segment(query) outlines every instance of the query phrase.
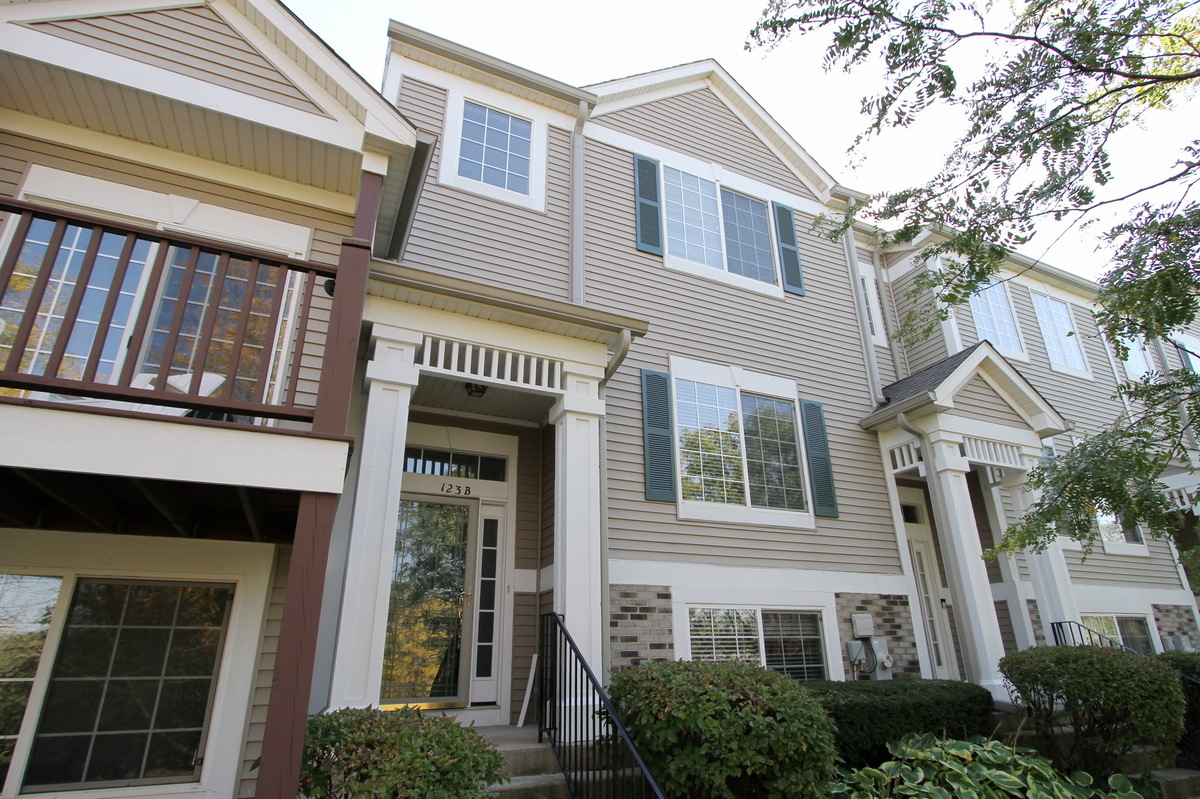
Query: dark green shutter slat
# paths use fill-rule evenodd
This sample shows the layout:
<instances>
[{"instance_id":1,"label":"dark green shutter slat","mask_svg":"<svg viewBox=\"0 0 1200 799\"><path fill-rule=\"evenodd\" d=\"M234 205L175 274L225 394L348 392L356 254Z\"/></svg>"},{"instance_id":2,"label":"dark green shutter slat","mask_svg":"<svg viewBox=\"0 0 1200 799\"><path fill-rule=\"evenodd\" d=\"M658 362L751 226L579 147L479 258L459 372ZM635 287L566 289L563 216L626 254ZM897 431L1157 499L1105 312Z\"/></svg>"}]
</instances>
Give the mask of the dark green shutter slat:
<instances>
[{"instance_id":1,"label":"dark green shutter slat","mask_svg":"<svg viewBox=\"0 0 1200 799\"><path fill-rule=\"evenodd\" d=\"M831 458L822 404L814 401L801 399L801 411L809 469L813 494L813 507L815 515L826 517L838 517L838 510Z\"/></svg>"},{"instance_id":2,"label":"dark green shutter slat","mask_svg":"<svg viewBox=\"0 0 1200 799\"><path fill-rule=\"evenodd\" d=\"M663 256L661 207L658 162L652 159L635 155L637 250Z\"/></svg>"},{"instance_id":3,"label":"dark green shutter slat","mask_svg":"<svg viewBox=\"0 0 1200 799\"><path fill-rule=\"evenodd\" d=\"M778 240L778 250L782 267L783 281L785 291L800 295L805 294L801 264L795 230L794 212L791 208L772 202L775 217Z\"/></svg>"},{"instance_id":4,"label":"dark green shutter slat","mask_svg":"<svg viewBox=\"0 0 1200 799\"><path fill-rule=\"evenodd\" d=\"M649 370L642 370L642 383L645 465L645 495L647 500L674 502L676 498L674 454L670 396L670 378L668 374Z\"/></svg>"}]
</instances>

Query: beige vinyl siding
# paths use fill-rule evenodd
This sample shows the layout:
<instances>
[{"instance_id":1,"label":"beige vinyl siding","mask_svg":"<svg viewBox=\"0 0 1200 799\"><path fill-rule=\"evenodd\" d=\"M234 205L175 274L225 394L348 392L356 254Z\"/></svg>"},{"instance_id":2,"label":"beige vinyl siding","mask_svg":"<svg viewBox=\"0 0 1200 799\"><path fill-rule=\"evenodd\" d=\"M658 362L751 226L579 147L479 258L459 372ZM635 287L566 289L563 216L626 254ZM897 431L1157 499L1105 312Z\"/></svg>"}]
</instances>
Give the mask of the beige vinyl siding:
<instances>
[{"instance_id":1,"label":"beige vinyl siding","mask_svg":"<svg viewBox=\"0 0 1200 799\"><path fill-rule=\"evenodd\" d=\"M199 177L168 172L141 164L113 158L35 139L0 132L0 151L4 154L0 166L0 176L5 179L4 194L16 196L20 178L10 185L7 176L23 175L29 165L35 163L65 171L164 193L180 195L227 208L308 227L313 231L309 261L334 266L339 260L341 239L351 233L353 220L344 214L290 201L285 198L252 192L206 181ZM299 405L315 405L332 299L318 288L314 294L302 355L297 400Z\"/></svg>"},{"instance_id":2,"label":"beige vinyl siding","mask_svg":"<svg viewBox=\"0 0 1200 799\"><path fill-rule=\"evenodd\" d=\"M1006 526L1014 523L1019 520L1020 515L1017 510L1017 501L1013 494L1013 489L1001 487L1000 492L1003 518ZM1030 579L1028 559L1023 551L1017 553L1012 557L1018 579L1026 581ZM1004 531L999 531L1001 536ZM1022 489L1014 489L1019 491Z\"/></svg>"},{"instance_id":3,"label":"beige vinyl siding","mask_svg":"<svg viewBox=\"0 0 1200 799\"><path fill-rule=\"evenodd\" d=\"M632 153L589 141L588 156L590 183L585 245L591 306L653 320L649 335L639 340L607 389L609 544L611 557L882 572L899 572L900 564L876 436L860 429L858 422L872 407L843 247L813 234L810 217L797 214L797 231L808 296L776 298L664 268L662 258L635 251ZM800 396L824 402L841 518L816 520L816 531L678 521L673 503L647 502L644 493L640 368L667 369L669 354L795 379Z\"/></svg>"},{"instance_id":4,"label":"beige vinyl siding","mask_svg":"<svg viewBox=\"0 0 1200 799\"><path fill-rule=\"evenodd\" d=\"M278 547L268 606L259 651L258 662L246 732L237 797L254 797L257 781L257 771L253 769L254 762L260 757L274 670L281 622L286 594L291 555L291 547Z\"/></svg>"},{"instance_id":5,"label":"beige vinyl siding","mask_svg":"<svg viewBox=\"0 0 1200 799\"><path fill-rule=\"evenodd\" d=\"M698 159L718 164L736 173L758 179L809 199L816 200L816 196L758 136L710 89L706 88L610 113L592 117L593 122L669 148Z\"/></svg>"},{"instance_id":6,"label":"beige vinyl siding","mask_svg":"<svg viewBox=\"0 0 1200 799\"><path fill-rule=\"evenodd\" d=\"M948 352L945 340L939 328L935 327L930 335L905 347L905 355L909 375L943 360L952 353ZM932 294L927 291L923 292L916 301L908 295L923 268L918 268L910 271L891 285L890 290L894 304L897 319L901 320L916 306L917 302L932 302Z\"/></svg>"},{"instance_id":7,"label":"beige vinyl siding","mask_svg":"<svg viewBox=\"0 0 1200 799\"><path fill-rule=\"evenodd\" d=\"M967 474L967 482L974 520L981 549L985 552L995 546L995 536L987 509L985 495L978 471L972 471ZM999 564L996 560L985 560L985 566L991 585L1004 582Z\"/></svg>"},{"instance_id":8,"label":"beige vinyl siding","mask_svg":"<svg viewBox=\"0 0 1200 799\"><path fill-rule=\"evenodd\" d=\"M877 295L872 299L877 303L882 321L883 329L877 334L887 339L896 328L895 323L889 317L889 303L885 301L885 293L883 283L874 283L869 279L875 275L874 256L870 250L862 246L856 246L856 256L858 260L860 273L867 277L866 290L870 291L874 285ZM875 358L882 385L888 385L899 379L891 347L875 345Z\"/></svg>"},{"instance_id":9,"label":"beige vinyl siding","mask_svg":"<svg viewBox=\"0 0 1200 799\"><path fill-rule=\"evenodd\" d=\"M516 724L519 718L531 669L532 659L538 648L538 595L534 593L513 593L513 632L511 669L512 673L511 683L510 724ZM530 703L530 713L536 715L536 704Z\"/></svg>"},{"instance_id":10,"label":"beige vinyl siding","mask_svg":"<svg viewBox=\"0 0 1200 799\"><path fill-rule=\"evenodd\" d=\"M211 8L199 6L32 23L29 27L87 46L305 111L323 113L318 106Z\"/></svg>"},{"instance_id":11,"label":"beige vinyl siding","mask_svg":"<svg viewBox=\"0 0 1200 799\"><path fill-rule=\"evenodd\" d=\"M555 478L556 474L555 463L555 427L548 425L542 428L542 441L540 454L542 466L542 484L541 489L542 507L540 557L540 568L554 563L554 535Z\"/></svg>"},{"instance_id":12,"label":"beige vinyl siding","mask_svg":"<svg viewBox=\"0 0 1200 799\"><path fill-rule=\"evenodd\" d=\"M446 108L446 90L404 75L398 101L399 109L420 129L439 134L439 139L403 255L403 264L489 285L560 300L569 298L569 134L564 130L551 126L548 138L546 209L545 214L439 183L437 178L441 164L442 144L447 136L458 136L460 131L442 131Z\"/></svg>"},{"instance_id":13,"label":"beige vinyl siding","mask_svg":"<svg viewBox=\"0 0 1200 799\"><path fill-rule=\"evenodd\" d=\"M946 413L950 415L980 419L989 422L1009 425L1023 429L1028 427L1028 423L980 376L974 376L954 398L954 409Z\"/></svg>"},{"instance_id":14,"label":"beige vinyl siding","mask_svg":"<svg viewBox=\"0 0 1200 799\"><path fill-rule=\"evenodd\" d=\"M1160 588L1182 588L1169 544L1165 541L1147 538L1147 556L1105 554L1099 542L1090 555L1085 556L1079 551L1069 550L1065 552L1069 572L1073 582L1130 586L1152 586Z\"/></svg>"}]
</instances>

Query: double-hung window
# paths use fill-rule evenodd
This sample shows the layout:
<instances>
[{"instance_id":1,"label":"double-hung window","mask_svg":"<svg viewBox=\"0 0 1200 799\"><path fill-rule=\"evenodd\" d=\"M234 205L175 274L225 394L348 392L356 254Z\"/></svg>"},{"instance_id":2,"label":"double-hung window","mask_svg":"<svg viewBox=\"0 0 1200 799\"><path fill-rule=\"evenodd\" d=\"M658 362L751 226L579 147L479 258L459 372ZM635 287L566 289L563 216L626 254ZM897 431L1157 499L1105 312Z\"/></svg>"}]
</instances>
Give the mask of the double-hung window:
<instances>
[{"instance_id":1,"label":"double-hung window","mask_svg":"<svg viewBox=\"0 0 1200 799\"><path fill-rule=\"evenodd\" d=\"M988 285L971 296L969 302L979 340L989 340L1000 350L1023 355L1024 351L1019 331L1005 284L992 278Z\"/></svg>"},{"instance_id":2,"label":"double-hung window","mask_svg":"<svg viewBox=\"0 0 1200 799\"><path fill-rule=\"evenodd\" d=\"M742 661L766 667L798 680L822 680L826 678L820 612L751 608L692 607L689 611L689 640L692 659L704 661Z\"/></svg>"},{"instance_id":3,"label":"double-hung window","mask_svg":"<svg viewBox=\"0 0 1200 799\"><path fill-rule=\"evenodd\" d=\"M787 379L672 357L671 374L643 371L643 389L648 499L677 501L680 518L710 521L757 523L784 527L811 526L813 515L837 516L837 506L822 405L797 398L795 383Z\"/></svg>"},{"instance_id":4,"label":"double-hung window","mask_svg":"<svg viewBox=\"0 0 1200 799\"><path fill-rule=\"evenodd\" d=\"M1085 375L1089 374L1088 366L1079 343L1068 303L1031 291L1031 296L1036 316L1052 367L1062 371L1073 372Z\"/></svg>"},{"instance_id":5,"label":"double-hung window","mask_svg":"<svg viewBox=\"0 0 1200 799\"><path fill-rule=\"evenodd\" d=\"M641 156L635 156L638 240L638 249L665 257L668 266L755 290L780 286L789 293L804 294L803 279L798 249L794 213L790 207L742 192L722 183L716 175L704 176Z\"/></svg>"},{"instance_id":6,"label":"double-hung window","mask_svg":"<svg viewBox=\"0 0 1200 799\"><path fill-rule=\"evenodd\" d=\"M1139 337L1120 337L1127 350L1127 354L1123 364L1128 380L1140 380L1154 370L1152 362L1144 339Z\"/></svg>"}]
</instances>

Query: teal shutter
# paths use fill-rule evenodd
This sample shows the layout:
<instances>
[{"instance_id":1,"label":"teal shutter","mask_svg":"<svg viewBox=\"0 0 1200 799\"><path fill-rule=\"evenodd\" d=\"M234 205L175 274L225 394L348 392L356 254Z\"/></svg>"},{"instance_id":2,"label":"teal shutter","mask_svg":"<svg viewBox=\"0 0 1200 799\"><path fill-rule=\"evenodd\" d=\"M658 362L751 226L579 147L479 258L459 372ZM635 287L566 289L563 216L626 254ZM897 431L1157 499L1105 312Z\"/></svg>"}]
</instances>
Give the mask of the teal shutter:
<instances>
[{"instance_id":1,"label":"teal shutter","mask_svg":"<svg viewBox=\"0 0 1200 799\"><path fill-rule=\"evenodd\" d=\"M662 225L658 162L642 156L635 155L636 222L637 230L637 250L658 255L664 255L662 232Z\"/></svg>"},{"instance_id":2,"label":"teal shutter","mask_svg":"<svg viewBox=\"0 0 1200 799\"><path fill-rule=\"evenodd\" d=\"M794 213L791 208L772 202L778 238L778 250L782 269L784 290L790 293L801 295L805 294L802 272L795 229Z\"/></svg>"},{"instance_id":3,"label":"teal shutter","mask_svg":"<svg viewBox=\"0 0 1200 799\"><path fill-rule=\"evenodd\" d=\"M676 498L674 454L670 394L670 376L666 373L642 369L642 387L645 469L645 495L647 500L674 502Z\"/></svg>"},{"instance_id":4,"label":"teal shutter","mask_svg":"<svg viewBox=\"0 0 1200 799\"><path fill-rule=\"evenodd\" d=\"M815 515L838 518L838 510L831 458L822 404L814 401L801 399L801 412L804 435L813 495L813 508Z\"/></svg>"}]
</instances>

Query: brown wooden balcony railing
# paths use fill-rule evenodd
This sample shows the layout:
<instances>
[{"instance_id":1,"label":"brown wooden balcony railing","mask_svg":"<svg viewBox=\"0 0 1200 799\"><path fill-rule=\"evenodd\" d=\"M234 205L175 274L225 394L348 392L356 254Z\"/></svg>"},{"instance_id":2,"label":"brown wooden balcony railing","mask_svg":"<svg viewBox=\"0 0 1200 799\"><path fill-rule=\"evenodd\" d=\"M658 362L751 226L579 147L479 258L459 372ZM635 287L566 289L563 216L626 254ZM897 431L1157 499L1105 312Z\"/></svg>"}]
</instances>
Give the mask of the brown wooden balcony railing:
<instances>
[{"instance_id":1,"label":"brown wooden balcony railing","mask_svg":"<svg viewBox=\"0 0 1200 799\"><path fill-rule=\"evenodd\" d=\"M311 421L323 362L321 355L332 301L324 287L337 268L291 259L230 244L108 221L9 199L0 199L5 247L0 265L0 395L122 410L198 416L240 421L271 419Z\"/></svg>"}]
</instances>

